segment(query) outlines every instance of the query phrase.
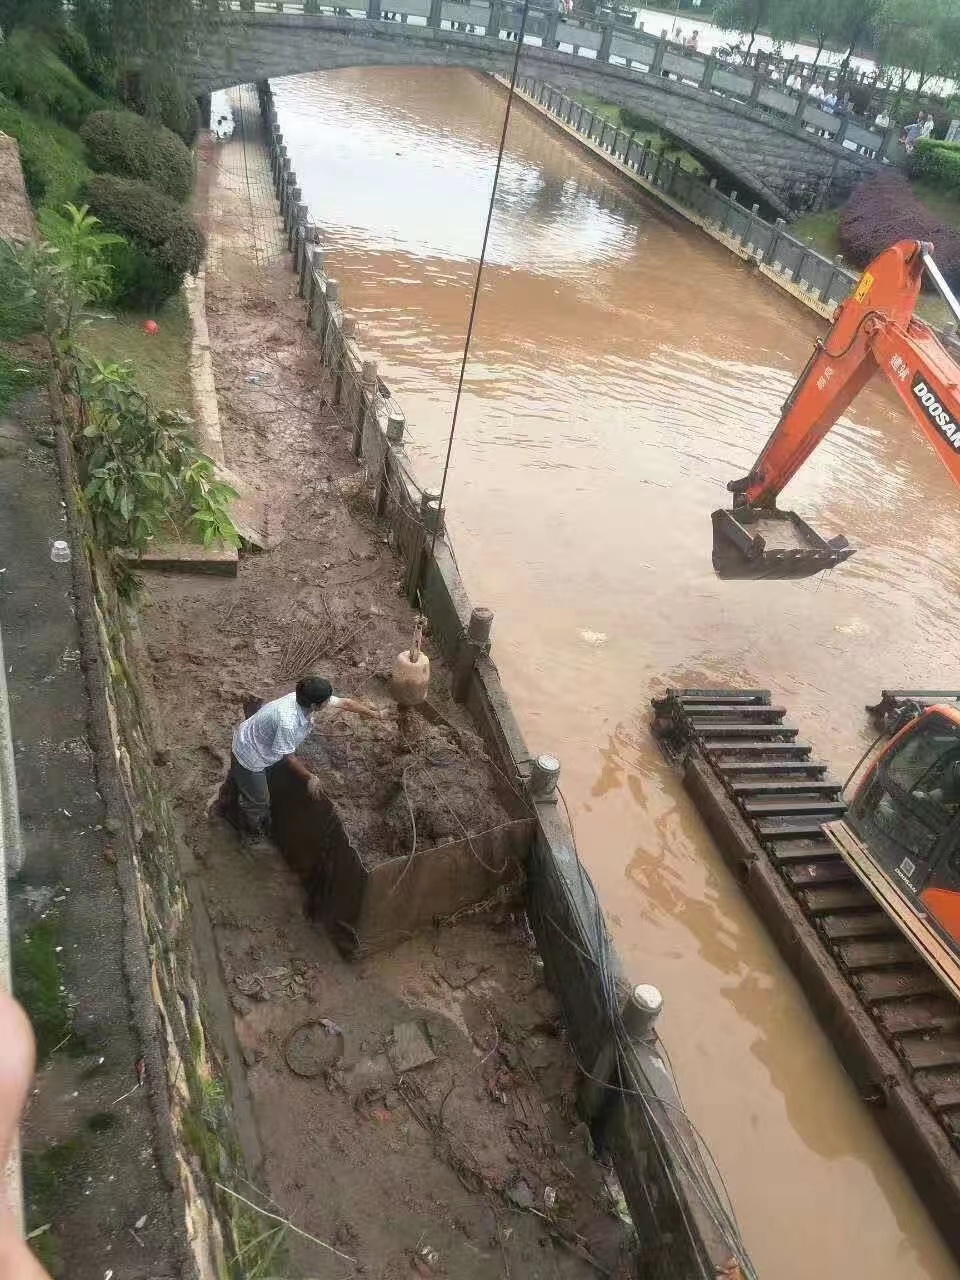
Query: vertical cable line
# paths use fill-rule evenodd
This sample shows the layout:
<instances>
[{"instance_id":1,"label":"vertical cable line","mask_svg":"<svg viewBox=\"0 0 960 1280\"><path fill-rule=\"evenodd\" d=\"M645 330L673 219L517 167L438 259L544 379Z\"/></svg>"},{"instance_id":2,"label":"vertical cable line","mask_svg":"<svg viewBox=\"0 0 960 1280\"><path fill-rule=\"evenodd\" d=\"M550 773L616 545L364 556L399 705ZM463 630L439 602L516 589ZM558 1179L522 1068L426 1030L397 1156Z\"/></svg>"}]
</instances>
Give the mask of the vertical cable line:
<instances>
[{"instance_id":1,"label":"vertical cable line","mask_svg":"<svg viewBox=\"0 0 960 1280\"><path fill-rule=\"evenodd\" d=\"M476 273L451 421L441 482L437 503L437 518L434 525L429 558L434 556L441 523L439 516L443 508L443 502L464 384L466 369L471 345L495 203L501 171L518 74L520 57L523 46L530 0L524 0L504 117L478 264Z\"/></svg>"}]
</instances>

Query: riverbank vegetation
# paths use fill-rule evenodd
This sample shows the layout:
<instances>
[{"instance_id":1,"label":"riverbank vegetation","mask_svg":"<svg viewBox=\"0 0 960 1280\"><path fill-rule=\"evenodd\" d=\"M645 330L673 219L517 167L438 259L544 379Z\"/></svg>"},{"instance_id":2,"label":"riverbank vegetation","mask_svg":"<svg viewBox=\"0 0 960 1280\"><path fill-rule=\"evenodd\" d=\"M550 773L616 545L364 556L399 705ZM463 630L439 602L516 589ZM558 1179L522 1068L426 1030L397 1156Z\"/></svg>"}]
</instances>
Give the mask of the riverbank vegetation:
<instances>
[{"instance_id":1,"label":"riverbank vegetation","mask_svg":"<svg viewBox=\"0 0 960 1280\"><path fill-rule=\"evenodd\" d=\"M716 0L712 20L722 30L737 33L742 51L749 56L761 31L778 43L803 43L814 47L813 63L818 65L825 49L841 53L840 80L845 81L854 54L871 57L877 64L876 85L893 91L892 113L895 119L902 106L905 110L930 88L944 90L944 82L960 76L960 9L955 0L833 0L828 5L821 0Z\"/></svg>"},{"instance_id":2,"label":"riverbank vegetation","mask_svg":"<svg viewBox=\"0 0 960 1280\"><path fill-rule=\"evenodd\" d=\"M18 140L28 196L34 207L41 238L26 248L0 241L0 404L43 375L42 350L56 373L69 422L85 504L99 539L110 550L122 584L132 586L125 558L161 534L237 544L228 512L231 491L217 480L212 463L200 453L183 410L191 404L189 373L190 327L180 291L185 275L200 268L205 239L188 206L194 182L194 160L187 144L195 135L199 112L158 56L156 75L128 74L121 52L127 39L122 24L95 49L82 31L51 15L37 27L18 21L0 47L0 128ZM92 17L90 4L78 3L75 18ZM17 5L0 0L0 14Z\"/></svg>"}]
</instances>

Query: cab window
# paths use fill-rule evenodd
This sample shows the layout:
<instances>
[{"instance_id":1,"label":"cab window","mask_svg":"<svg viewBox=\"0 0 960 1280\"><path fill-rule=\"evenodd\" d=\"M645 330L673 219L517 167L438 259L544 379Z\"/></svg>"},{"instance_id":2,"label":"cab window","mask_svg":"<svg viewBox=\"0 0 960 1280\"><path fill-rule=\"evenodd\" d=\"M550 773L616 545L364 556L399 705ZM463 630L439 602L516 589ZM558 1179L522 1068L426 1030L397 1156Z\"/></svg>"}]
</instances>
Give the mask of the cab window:
<instances>
[{"instance_id":1,"label":"cab window","mask_svg":"<svg viewBox=\"0 0 960 1280\"><path fill-rule=\"evenodd\" d=\"M872 838L878 839L886 846L888 855L905 856L922 861L927 860L940 837L960 811L960 726L938 715L927 716L880 765L873 780L855 804L853 814L859 825L867 828Z\"/></svg>"}]
</instances>

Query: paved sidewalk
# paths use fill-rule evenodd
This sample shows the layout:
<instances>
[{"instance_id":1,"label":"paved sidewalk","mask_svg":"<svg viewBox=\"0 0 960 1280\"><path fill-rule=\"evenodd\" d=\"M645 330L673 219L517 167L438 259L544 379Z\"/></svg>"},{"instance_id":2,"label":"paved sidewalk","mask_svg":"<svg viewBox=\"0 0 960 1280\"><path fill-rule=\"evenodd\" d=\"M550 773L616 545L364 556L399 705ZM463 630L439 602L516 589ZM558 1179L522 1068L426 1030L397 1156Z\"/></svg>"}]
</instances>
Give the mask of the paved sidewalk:
<instances>
[{"instance_id":1,"label":"paved sidewalk","mask_svg":"<svg viewBox=\"0 0 960 1280\"><path fill-rule=\"evenodd\" d=\"M231 91L230 100L236 124L236 131L230 140L213 142L213 155L217 169L217 179L212 185L208 227L208 270L222 269L225 239L230 241L231 254L239 251L236 237L222 234L239 223L250 227L249 245L256 265L261 266L278 260L288 249L273 186L273 180L255 85L244 85Z\"/></svg>"}]
</instances>

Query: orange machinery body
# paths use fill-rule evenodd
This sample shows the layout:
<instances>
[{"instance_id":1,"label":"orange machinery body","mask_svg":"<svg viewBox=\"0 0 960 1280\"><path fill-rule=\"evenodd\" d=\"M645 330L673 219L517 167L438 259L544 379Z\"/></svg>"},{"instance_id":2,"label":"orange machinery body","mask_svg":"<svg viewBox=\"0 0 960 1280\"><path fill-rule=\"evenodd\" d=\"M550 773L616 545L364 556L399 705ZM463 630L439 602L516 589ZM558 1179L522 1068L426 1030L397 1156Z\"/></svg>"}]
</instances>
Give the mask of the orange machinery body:
<instances>
[{"instance_id":1,"label":"orange machinery body","mask_svg":"<svg viewBox=\"0 0 960 1280\"><path fill-rule=\"evenodd\" d=\"M858 785L845 820L876 865L909 903L932 923L960 960L960 742L960 709L955 705L937 705L927 709L889 740Z\"/></svg>"},{"instance_id":2,"label":"orange machinery body","mask_svg":"<svg viewBox=\"0 0 960 1280\"><path fill-rule=\"evenodd\" d=\"M722 576L745 576L732 565L728 574L718 556L733 544L745 560L756 559L760 577L764 544L756 531L776 532L778 519L794 521L793 542L799 537L810 550L793 553L785 576L801 576L838 563L853 552L843 537L826 542L796 516L776 509L778 495L873 376L883 375L932 444L940 460L960 484L960 368L930 327L914 315L926 268L932 273L952 306L959 306L930 256L930 246L917 241L901 241L881 253L864 272L854 292L839 306L831 331L818 346L784 404L781 418L747 476L727 484L734 497L733 511L714 511L715 563Z\"/></svg>"}]
</instances>

